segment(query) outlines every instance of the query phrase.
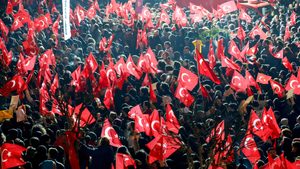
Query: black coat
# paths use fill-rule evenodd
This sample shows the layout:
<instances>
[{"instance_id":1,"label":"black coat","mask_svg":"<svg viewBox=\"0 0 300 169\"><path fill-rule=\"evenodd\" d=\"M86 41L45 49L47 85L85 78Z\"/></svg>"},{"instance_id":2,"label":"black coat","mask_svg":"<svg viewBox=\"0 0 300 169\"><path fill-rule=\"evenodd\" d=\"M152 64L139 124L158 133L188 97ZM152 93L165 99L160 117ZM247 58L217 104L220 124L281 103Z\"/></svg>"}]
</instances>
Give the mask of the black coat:
<instances>
[{"instance_id":1,"label":"black coat","mask_svg":"<svg viewBox=\"0 0 300 169\"><path fill-rule=\"evenodd\" d=\"M82 152L83 152L92 157L92 161L90 165L89 169L111 169L114 159L114 154L112 149L111 146L100 146L96 148L89 147L83 144L80 145L82 145L81 148Z\"/></svg>"}]
</instances>

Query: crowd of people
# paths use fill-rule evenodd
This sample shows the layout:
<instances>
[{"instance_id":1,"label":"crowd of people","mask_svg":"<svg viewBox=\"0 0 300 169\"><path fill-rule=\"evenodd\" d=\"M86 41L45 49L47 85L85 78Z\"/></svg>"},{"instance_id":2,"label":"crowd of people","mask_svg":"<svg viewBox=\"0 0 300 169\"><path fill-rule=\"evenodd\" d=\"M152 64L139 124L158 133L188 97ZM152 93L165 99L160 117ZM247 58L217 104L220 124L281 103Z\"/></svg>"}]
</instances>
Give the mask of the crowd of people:
<instances>
[{"instance_id":1,"label":"crowd of people","mask_svg":"<svg viewBox=\"0 0 300 169\"><path fill-rule=\"evenodd\" d=\"M14 113L9 119L1 115L1 167L10 166L15 168L34 169L87 168L92 169L131 168L146 169L251 168L285 168L300 168L300 100L297 85L289 87L291 79L300 84L300 51L300 5L298 1L288 0L272 1L270 6L261 13L251 9L242 9L237 5L238 10L227 13L216 9L197 20L193 17L202 13L195 13L191 7L177 7L175 1L162 2L154 1L143 4L142 12L135 12L134 7L137 2L101 1L71 1L71 38L64 40L63 9L61 1L52 0L22 1L9 1L1 12L0 30L1 34L0 55L1 62L0 85L0 110L10 110L11 96L18 96L17 104L12 110L4 113ZM249 86L247 78L243 79L247 86L243 92L233 85L233 77L238 71L243 77L250 73L256 80L259 73L270 76L269 80L274 81L283 87L284 92L279 93L268 83L259 82ZM179 77L183 68L197 76L197 83L184 95L190 100L180 99L181 95ZM263 129L264 116L266 112L273 114L271 133L278 127L277 133L264 138L261 133L251 129L252 123L261 119L260 125ZM21 146L25 148L21 155L23 160L8 165L4 162L9 161L11 149L3 147L11 144ZM257 51L244 53L244 59L239 59L229 51L234 41L240 53L246 46ZM202 56L220 82L199 71L203 65L197 61ZM150 130L147 134L146 124L142 130L137 128L138 118L137 104L141 110L142 116L149 118L141 123L150 124ZM178 121L177 129L173 130L164 125L175 121L168 121L171 106L173 113L173 119ZM154 131L150 118L160 118L159 131ZM246 12L250 16L251 22L240 19L240 12ZM255 28L260 28L266 37L261 34L250 36ZM44 15L47 22L43 25L35 23ZM286 61L290 63L290 68L277 54L281 52ZM225 57L232 62L231 66L223 63ZM134 67L130 72L128 65L130 58ZM242 27L245 33L242 39L239 32ZM147 64L141 64L141 58L148 59ZM126 70L118 67L122 63L127 66ZM179 19L173 14L179 11L181 17ZM213 49L215 61L215 66L211 58ZM197 43L192 42L202 39L202 46ZM252 138L252 150L247 142ZM169 16L162 20L163 11ZM109 127L115 131L105 133ZM84 15L78 13L83 7ZM127 156L122 161L120 154ZM27 13L30 19L25 23ZM18 18L21 25L16 26ZM293 14L297 18L291 20ZM280 158L280 163L275 163Z\"/></svg>"}]
</instances>

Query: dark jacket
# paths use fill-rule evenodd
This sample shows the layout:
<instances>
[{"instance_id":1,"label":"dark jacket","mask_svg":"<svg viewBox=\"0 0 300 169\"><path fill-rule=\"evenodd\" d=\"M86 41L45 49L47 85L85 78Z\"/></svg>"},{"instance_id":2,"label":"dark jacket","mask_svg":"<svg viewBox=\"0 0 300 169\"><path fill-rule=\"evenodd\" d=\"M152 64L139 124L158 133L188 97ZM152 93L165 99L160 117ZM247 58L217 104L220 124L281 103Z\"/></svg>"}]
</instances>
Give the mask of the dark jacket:
<instances>
[{"instance_id":1,"label":"dark jacket","mask_svg":"<svg viewBox=\"0 0 300 169\"><path fill-rule=\"evenodd\" d=\"M81 144L81 148L82 152L92 157L92 161L90 165L89 169L111 169L114 159L114 154L112 149L111 146L100 146L96 148L89 147L83 144Z\"/></svg>"}]
</instances>

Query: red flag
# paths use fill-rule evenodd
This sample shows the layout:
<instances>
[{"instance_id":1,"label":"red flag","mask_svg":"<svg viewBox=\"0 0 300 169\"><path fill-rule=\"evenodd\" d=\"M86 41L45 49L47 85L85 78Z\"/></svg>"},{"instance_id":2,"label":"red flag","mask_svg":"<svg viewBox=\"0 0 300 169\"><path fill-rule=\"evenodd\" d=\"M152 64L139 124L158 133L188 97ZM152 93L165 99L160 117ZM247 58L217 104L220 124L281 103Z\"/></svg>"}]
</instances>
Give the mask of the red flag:
<instances>
[{"instance_id":1,"label":"red flag","mask_svg":"<svg viewBox=\"0 0 300 169\"><path fill-rule=\"evenodd\" d=\"M13 6L11 2L9 0L7 3L6 14L10 15L11 14L13 13Z\"/></svg>"},{"instance_id":2,"label":"red flag","mask_svg":"<svg viewBox=\"0 0 300 169\"><path fill-rule=\"evenodd\" d=\"M255 55L258 51L258 43L254 45L254 46L247 50L246 54L249 55Z\"/></svg>"},{"instance_id":3,"label":"red flag","mask_svg":"<svg viewBox=\"0 0 300 169\"><path fill-rule=\"evenodd\" d=\"M26 151L26 148L18 145L16 144L4 143L1 147L1 164L1 168L4 169L12 168L24 165L26 162L22 159L22 155L23 151Z\"/></svg>"},{"instance_id":4,"label":"red flag","mask_svg":"<svg viewBox=\"0 0 300 169\"><path fill-rule=\"evenodd\" d=\"M233 1L235 0L231 0L231 1L226 2L218 6L218 7L222 9L222 10L225 14L233 12L237 10L238 10L235 2Z\"/></svg>"},{"instance_id":5,"label":"red flag","mask_svg":"<svg viewBox=\"0 0 300 169\"><path fill-rule=\"evenodd\" d=\"M170 23L170 19L169 15L165 12L166 11L162 9L161 11L159 23L160 27L162 24L162 23L166 23L168 26Z\"/></svg>"},{"instance_id":6,"label":"red flag","mask_svg":"<svg viewBox=\"0 0 300 169\"><path fill-rule=\"evenodd\" d=\"M177 6L176 5L175 10L173 13L172 20L180 27L184 27L186 26L188 21L186 17L186 15L182 9L183 8L181 8Z\"/></svg>"},{"instance_id":7,"label":"red flag","mask_svg":"<svg viewBox=\"0 0 300 169\"><path fill-rule=\"evenodd\" d=\"M246 70L245 77L245 78L247 81L248 86L254 86L258 91L262 91L261 90L258 84L251 74L247 71L249 70Z\"/></svg>"},{"instance_id":8,"label":"red flag","mask_svg":"<svg viewBox=\"0 0 300 169\"><path fill-rule=\"evenodd\" d=\"M107 109L110 110L113 106L114 108L114 100L113 96L112 89L110 86L108 89L107 87L105 94L103 102Z\"/></svg>"},{"instance_id":9,"label":"red flag","mask_svg":"<svg viewBox=\"0 0 300 169\"><path fill-rule=\"evenodd\" d=\"M286 24L284 37L284 41L287 41L291 36L291 34L289 28L289 24Z\"/></svg>"},{"instance_id":10,"label":"red flag","mask_svg":"<svg viewBox=\"0 0 300 169\"><path fill-rule=\"evenodd\" d=\"M102 61L102 65L100 69L99 67L99 75L100 73L99 81L99 85L98 87L99 91L104 88L106 88L110 86L110 80L108 79L107 74L106 72L104 63Z\"/></svg>"},{"instance_id":11,"label":"red flag","mask_svg":"<svg viewBox=\"0 0 300 169\"><path fill-rule=\"evenodd\" d=\"M95 0L94 3L95 9L99 11L100 11L100 6L99 8L98 0Z\"/></svg>"},{"instance_id":12,"label":"red flag","mask_svg":"<svg viewBox=\"0 0 300 169\"><path fill-rule=\"evenodd\" d=\"M250 117L248 124L248 130L252 133L256 135L262 139L263 141L267 141L269 135L268 130L268 129L263 126L262 122L257 115L254 110L251 110Z\"/></svg>"},{"instance_id":13,"label":"red flag","mask_svg":"<svg viewBox=\"0 0 300 169\"><path fill-rule=\"evenodd\" d=\"M80 117L80 127L83 127L87 125L87 124L91 124L95 122L96 121L92 114L90 112L86 107L82 112L81 116Z\"/></svg>"},{"instance_id":14,"label":"red flag","mask_svg":"<svg viewBox=\"0 0 300 169\"><path fill-rule=\"evenodd\" d=\"M254 139L253 138L253 137L249 130L246 134L246 135L242 141L242 143L241 145L243 154L246 156L253 166L254 166L256 162L260 159L260 154L257 148L257 146Z\"/></svg>"},{"instance_id":15,"label":"red flag","mask_svg":"<svg viewBox=\"0 0 300 169\"><path fill-rule=\"evenodd\" d=\"M268 84L269 80L271 80L271 76L270 76L260 73L257 74L256 82L263 84Z\"/></svg>"},{"instance_id":16,"label":"red flag","mask_svg":"<svg viewBox=\"0 0 300 169\"><path fill-rule=\"evenodd\" d=\"M176 134L178 134L180 126L180 125L170 105L168 103L166 106L166 125L168 130L174 132Z\"/></svg>"},{"instance_id":17,"label":"red flag","mask_svg":"<svg viewBox=\"0 0 300 169\"><path fill-rule=\"evenodd\" d=\"M213 43L212 45L212 40L211 38L210 43L208 57L209 62L209 66L212 70L215 66L216 64L216 58L214 54Z\"/></svg>"},{"instance_id":18,"label":"red flag","mask_svg":"<svg viewBox=\"0 0 300 169\"><path fill-rule=\"evenodd\" d=\"M244 10L241 10L239 15L239 19L244 20L249 23L251 23L252 19Z\"/></svg>"},{"instance_id":19,"label":"red flag","mask_svg":"<svg viewBox=\"0 0 300 169\"><path fill-rule=\"evenodd\" d=\"M22 22L18 19L15 19L14 17L14 21L11 27L11 31L14 31L24 26Z\"/></svg>"},{"instance_id":20,"label":"red flag","mask_svg":"<svg viewBox=\"0 0 300 169\"><path fill-rule=\"evenodd\" d=\"M54 97L57 88L59 87L59 83L58 74L56 74L50 88L50 91Z\"/></svg>"},{"instance_id":21,"label":"red flag","mask_svg":"<svg viewBox=\"0 0 300 169\"><path fill-rule=\"evenodd\" d=\"M262 116L262 123L264 127L270 129L270 135L272 138L273 139L279 138L280 136L281 131L276 120L274 113L271 107L270 107L268 111L263 111Z\"/></svg>"},{"instance_id":22,"label":"red flag","mask_svg":"<svg viewBox=\"0 0 300 169\"><path fill-rule=\"evenodd\" d=\"M57 37L59 33L58 33L60 18L60 16L58 16L56 20L53 24L52 26L52 30L53 34L55 34Z\"/></svg>"},{"instance_id":23,"label":"red flag","mask_svg":"<svg viewBox=\"0 0 300 169\"><path fill-rule=\"evenodd\" d=\"M96 15L96 8L94 4L93 2L87 11L86 14L87 15L89 19L93 19Z\"/></svg>"},{"instance_id":24,"label":"red flag","mask_svg":"<svg viewBox=\"0 0 300 169\"><path fill-rule=\"evenodd\" d=\"M150 47L147 49L147 51L144 56L145 58L146 59L147 59L149 63L148 63L149 65L147 67L149 66L150 67L150 71L152 74L156 74L157 72L157 68L158 62L154 53Z\"/></svg>"},{"instance_id":25,"label":"red flag","mask_svg":"<svg viewBox=\"0 0 300 169\"><path fill-rule=\"evenodd\" d=\"M96 71L98 67L98 64L92 53L90 53L88 57L86 59L86 63L82 72L83 77L86 77L87 79L88 76Z\"/></svg>"},{"instance_id":26,"label":"red flag","mask_svg":"<svg viewBox=\"0 0 300 169\"><path fill-rule=\"evenodd\" d=\"M240 66L238 65L234 62L228 58L224 56L221 58L221 63L222 67L225 67L233 69L239 71L241 70Z\"/></svg>"},{"instance_id":27,"label":"red flag","mask_svg":"<svg viewBox=\"0 0 300 169\"><path fill-rule=\"evenodd\" d=\"M194 97L190 94L186 88L185 88L179 83L175 92L175 97L181 101L179 102L182 102L185 106L189 107L194 101Z\"/></svg>"},{"instance_id":28,"label":"red flag","mask_svg":"<svg viewBox=\"0 0 300 169\"><path fill-rule=\"evenodd\" d=\"M208 143L213 139L215 139L217 142L222 141L225 139L225 129L224 120L223 120L214 128L213 128L209 136L206 138L206 142Z\"/></svg>"},{"instance_id":29,"label":"red flag","mask_svg":"<svg viewBox=\"0 0 300 169\"><path fill-rule=\"evenodd\" d=\"M171 155L178 149L181 147L179 139L169 136L160 135L160 136L154 138L152 141L145 145L147 146L150 151L149 156L149 163L151 164L157 160L161 160L162 161L166 159Z\"/></svg>"},{"instance_id":30,"label":"red flag","mask_svg":"<svg viewBox=\"0 0 300 169\"><path fill-rule=\"evenodd\" d=\"M154 134L152 135L156 137L162 134L162 127L161 118L158 111L155 109L154 109L150 116L150 120L149 123L150 121L151 133Z\"/></svg>"},{"instance_id":31,"label":"red flag","mask_svg":"<svg viewBox=\"0 0 300 169\"><path fill-rule=\"evenodd\" d=\"M75 22L77 26L78 25L79 26L82 20L84 20L86 14L85 14L86 12L84 8L82 6L78 5L77 5L74 11Z\"/></svg>"},{"instance_id":32,"label":"red flag","mask_svg":"<svg viewBox=\"0 0 300 169\"><path fill-rule=\"evenodd\" d=\"M27 89L27 85L23 79L20 75L15 75L11 80L4 84L4 85L0 90L0 94L1 92L2 96L7 97L9 96L11 92L16 91L17 91L18 94L22 94L20 93Z\"/></svg>"},{"instance_id":33,"label":"red flag","mask_svg":"<svg viewBox=\"0 0 300 169\"><path fill-rule=\"evenodd\" d=\"M295 12L293 11L291 15L290 16L290 25L292 26L296 24L296 17L297 17Z\"/></svg>"},{"instance_id":34,"label":"red flag","mask_svg":"<svg viewBox=\"0 0 300 169\"><path fill-rule=\"evenodd\" d=\"M185 88L191 91L192 91L197 84L198 84L198 80L199 80L197 75L181 66L179 74L177 81Z\"/></svg>"},{"instance_id":35,"label":"red flag","mask_svg":"<svg viewBox=\"0 0 300 169\"><path fill-rule=\"evenodd\" d=\"M136 164L134 159L129 155L127 154L117 153L116 156L116 169L128 169L129 166L134 166L132 167L136 168Z\"/></svg>"},{"instance_id":36,"label":"red flag","mask_svg":"<svg viewBox=\"0 0 300 169\"><path fill-rule=\"evenodd\" d=\"M204 59L201 53L197 50L196 51L195 60L196 60L198 67L198 69L199 73L205 76L206 76L211 79L214 83L218 84L222 83L220 81L213 71L209 66L207 62Z\"/></svg>"},{"instance_id":37,"label":"red flag","mask_svg":"<svg viewBox=\"0 0 300 169\"><path fill-rule=\"evenodd\" d=\"M142 86L150 86L151 84L148 74L146 74L142 83Z\"/></svg>"},{"instance_id":38,"label":"red flag","mask_svg":"<svg viewBox=\"0 0 300 169\"><path fill-rule=\"evenodd\" d=\"M131 55L130 55L127 60L126 67L129 73L134 76L137 80L139 80L141 76L139 75L137 71L137 67L134 63L132 59Z\"/></svg>"},{"instance_id":39,"label":"red flag","mask_svg":"<svg viewBox=\"0 0 300 169\"><path fill-rule=\"evenodd\" d=\"M234 71L230 85L231 88L238 92L245 92L247 87L248 86L247 81L241 74L236 71Z\"/></svg>"},{"instance_id":40,"label":"red flag","mask_svg":"<svg viewBox=\"0 0 300 169\"><path fill-rule=\"evenodd\" d=\"M109 139L110 143L110 145L114 147L118 147L122 146L122 145L121 141L120 141L117 133L112 126L108 119L105 119L104 123L102 128L101 137L107 137Z\"/></svg>"},{"instance_id":41,"label":"red flag","mask_svg":"<svg viewBox=\"0 0 300 169\"><path fill-rule=\"evenodd\" d=\"M273 55L275 58L279 59L283 59L284 56L282 55L284 55L283 52L284 49L281 50L277 53Z\"/></svg>"},{"instance_id":42,"label":"red flag","mask_svg":"<svg viewBox=\"0 0 300 169\"><path fill-rule=\"evenodd\" d=\"M244 40L246 36L246 34L242 26L239 26L237 32L237 36L240 40Z\"/></svg>"},{"instance_id":43,"label":"red flag","mask_svg":"<svg viewBox=\"0 0 300 169\"><path fill-rule=\"evenodd\" d=\"M293 70L293 69L292 65L289 61L287 57L285 57L282 59L282 63L286 69L287 68L291 73Z\"/></svg>"},{"instance_id":44,"label":"red flag","mask_svg":"<svg viewBox=\"0 0 300 169\"><path fill-rule=\"evenodd\" d=\"M2 50L3 56L3 61L5 66L6 64L7 68L10 64L12 60L12 51L8 52L6 51L8 50Z\"/></svg>"},{"instance_id":45,"label":"red flag","mask_svg":"<svg viewBox=\"0 0 300 169\"><path fill-rule=\"evenodd\" d=\"M76 133L75 132L67 131L66 132L56 139L54 145L61 146L63 147L66 154L66 156L71 163L70 164L72 169L80 169L79 160L76 148L75 147L75 143L77 139Z\"/></svg>"},{"instance_id":46,"label":"red flag","mask_svg":"<svg viewBox=\"0 0 300 169\"><path fill-rule=\"evenodd\" d=\"M231 39L230 44L228 49L228 53L233 56L237 59L241 61L242 61L246 58L242 58L241 53L238 47L234 41L232 40Z\"/></svg>"},{"instance_id":47,"label":"red flag","mask_svg":"<svg viewBox=\"0 0 300 169\"><path fill-rule=\"evenodd\" d=\"M34 20L34 24L36 31L40 32L41 31L49 27L52 23L51 16L50 18L50 13L45 14L47 15L43 15L35 19Z\"/></svg>"},{"instance_id":48,"label":"red flag","mask_svg":"<svg viewBox=\"0 0 300 169\"><path fill-rule=\"evenodd\" d=\"M24 69L24 70L29 71L33 70L36 62L36 54L35 56L26 58L23 63Z\"/></svg>"},{"instance_id":49,"label":"red flag","mask_svg":"<svg viewBox=\"0 0 300 169\"><path fill-rule=\"evenodd\" d=\"M285 91L284 87L279 83L271 79L270 80L270 84L275 95L276 93L280 99L281 98L283 97L283 94Z\"/></svg>"},{"instance_id":50,"label":"red flag","mask_svg":"<svg viewBox=\"0 0 300 169\"><path fill-rule=\"evenodd\" d=\"M141 132L145 132L145 134L149 136L153 136L151 131L150 124L150 119L149 114L144 114L140 113L142 114L136 114L134 119L135 123L135 124L134 128L135 132L139 133Z\"/></svg>"},{"instance_id":51,"label":"red flag","mask_svg":"<svg viewBox=\"0 0 300 169\"><path fill-rule=\"evenodd\" d=\"M9 32L9 29L8 28L2 20L0 18L0 30L7 36Z\"/></svg>"},{"instance_id":52,"label":"red flag","mask_svg":"<svg viewBox=\"0 0 300 169\"><path fill-rule=\"evenodd\" d=\"M201 84L200 85L200 90L202 94L203 97L208 98L210 97L208 92L205 87Z\"/></svg>"},{"instance_id":53,"label":"red flag","mask_svg":"<svg viewBox=\"0 0 300 169\"><path fill-rule=\"evenodd\" d=\"M128 117L132 119L136 119L135 118L137 115L140 116L143 114L141 109L140 105L136 105L135 107L131 108L131 109L128 113Z\"/></svg>"},{"instance_id":54,"label":"red flag","mask_svg":"<svg viewBox=\"0 0 300 169\"><path fill-rule=\"evenodd\" d=\"M114 68L117 74L121 76L125 76L128 72L126 68L126 64L123 57L121 57L116 63L114 66Z\"/></svg>"},{"instance_id":55,"label":"red flag","mask_svg":"<svg viewBox=\"0 0 300 169\"><path fill-rule=\"evenodd\" d=\"M252 39L254 39L256 35L259 35L260 37L260 39L264 39L264 41L267 37L267 36L263 30L257 26L255 26L250 33L251 34L249 34Z\"/></svg>"},{"instance_id":56,"label":"red flag","mask_svg":"<svg viewBox=\"0 0 300 169\"><path fill-rule=\"evenodd\" d=\"M218 41L217 52L217 56L220 60L223 55L224 57L224 50L225 52L223 44L224 39L222 38L221 37Z\"/></svg>"},{"instance_id":57,"label":"red flag","mask_svg":"<svg viewBox=\"0 0 300 169\"><path fill-rule=\"evenodd\" d=\"M298 78L292 74L286 85L285 90L288 91L294 89L294 91L295 93L295 89L300 88L298 87L300 84Z\"/></svg>"},{"instance_id":58,"label":"red flag","mask_svg":"<svg viewBox=\"0 0 300 169\"><path fill-rule=\"evenodd\" d=\"M149 90L150 100L154 103L156 103L157 102L157 98L152 86L152 84L149 85Z\"/></svg>"}]
</instances>

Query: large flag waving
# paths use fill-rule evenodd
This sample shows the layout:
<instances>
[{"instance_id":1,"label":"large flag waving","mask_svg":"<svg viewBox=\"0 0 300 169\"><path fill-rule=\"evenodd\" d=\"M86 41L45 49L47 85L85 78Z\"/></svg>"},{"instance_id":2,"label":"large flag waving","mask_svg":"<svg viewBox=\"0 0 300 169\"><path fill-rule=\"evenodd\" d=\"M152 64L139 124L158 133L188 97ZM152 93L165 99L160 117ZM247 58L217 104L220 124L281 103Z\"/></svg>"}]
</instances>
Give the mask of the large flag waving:
<instances>
[{"instance_id":1,"label":"large flag waving","mask_svg":"<svg viewBox=\"0 0 300 169\"><path fill-rule=\"evenodd\" d=\"M22 158L22 152L26 150L26 148L15 144L5 143L1 146L1 169L6 169L21 166L25 164L26 163Z\"/></svg>"}]
</instances>

